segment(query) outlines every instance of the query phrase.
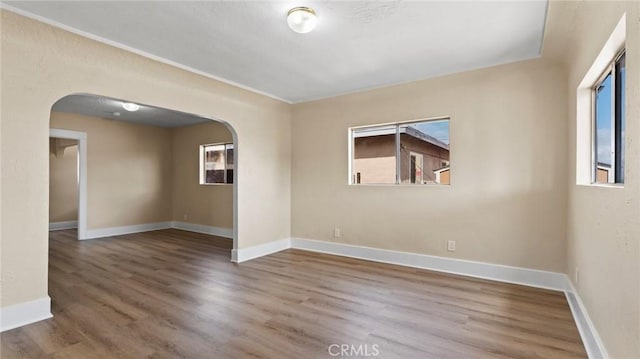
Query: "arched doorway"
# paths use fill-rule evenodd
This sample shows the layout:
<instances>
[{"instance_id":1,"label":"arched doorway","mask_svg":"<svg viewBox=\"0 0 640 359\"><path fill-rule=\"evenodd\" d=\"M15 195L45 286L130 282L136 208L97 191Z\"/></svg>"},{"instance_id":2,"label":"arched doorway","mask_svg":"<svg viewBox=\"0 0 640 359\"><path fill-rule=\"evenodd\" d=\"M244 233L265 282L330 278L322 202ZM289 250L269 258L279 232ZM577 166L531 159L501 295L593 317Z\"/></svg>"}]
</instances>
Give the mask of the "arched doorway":
<instances>
[{"instance_id":1,"label":"arched doorway","mask_svg":"<svg viewBox=\"0 0 640 359\"><path fill-rule=\"evenodd\" d=\"M72 94L59 99L52 107L50 123L52 137L81 138L78 159L78 239L82 240L168 228L173 228L229 238L233 241L232 249L237 249L237 220L238 144L237 133L229 123L220 120L123 100L88 94ZM221 145L224 152L218 151Z\"/></svg>"}]
</instances>

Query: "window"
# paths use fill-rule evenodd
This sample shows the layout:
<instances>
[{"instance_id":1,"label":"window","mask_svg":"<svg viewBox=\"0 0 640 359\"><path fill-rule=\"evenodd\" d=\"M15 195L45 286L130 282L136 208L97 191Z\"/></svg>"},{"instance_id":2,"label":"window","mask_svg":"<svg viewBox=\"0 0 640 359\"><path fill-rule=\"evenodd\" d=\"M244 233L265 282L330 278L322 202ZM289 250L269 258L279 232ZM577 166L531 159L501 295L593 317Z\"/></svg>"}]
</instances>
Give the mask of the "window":
<instances>
[{"instance_id":1,"label":"window","mask_svg":"<svg viewBox=\"0 0 640 359\"><path fill-rule=\"evenodd\" d=\"M450 160L449 137L449 119L439 119L418 122L351 128L350 135L352 155L350 161L351 175L350 184L449 184L449 166Z\"/></svg>"},{"instance_id":2,"label":"window","mask_svg":"<svg viewBox=\"0 0 640 359\"><path fill-rule=\"evenodd\" d=\"M624 183L624 166L625 116L624 112L625 104L625 54L623 50L614 60L596 83L593 89L594 108L593 115L594 136L593 141L593 183Z\"/></svg>"},{"instance_id":3,"label":"window","mask_svg":"<svg viewBox=\"0 0 640 359\"><path fill-rule=\"evenodd\" d=\"M234 159L234 149L233 144L229 143L219 144L200 145L200 184L233 184Z\"/></svg>"}]
</instances>

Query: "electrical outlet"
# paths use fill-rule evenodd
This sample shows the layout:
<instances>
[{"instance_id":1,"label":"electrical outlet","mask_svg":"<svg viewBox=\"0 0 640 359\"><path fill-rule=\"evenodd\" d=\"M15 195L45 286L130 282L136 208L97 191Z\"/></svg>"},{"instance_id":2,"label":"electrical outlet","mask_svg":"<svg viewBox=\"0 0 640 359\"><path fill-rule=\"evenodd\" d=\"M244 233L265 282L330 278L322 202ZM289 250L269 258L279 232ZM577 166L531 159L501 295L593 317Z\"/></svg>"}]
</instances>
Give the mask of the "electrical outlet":
<instances>
[{"instance_id":1,"label":"electrical outlet","mask_svg":"<svg viewBox=\"0 0 640 359\"><path fill-rule=\"evenodd\" d=\"M341 237L341 231L339 227L335 227L334 230L334 238L338 238Z\"/></svg>"},{"instance_id":2,"label":"electrical outlet","mask_svg":"<svg viewBox=\"0 0 640 359\"><path fill-rule=\"evenodd\" d=\"M451 252L455 252L456 248L456 241L452 240L448 240L447 243L447 250Z\"/></svg>"},{"instance_id":3,"label":"electrical outlet","mask_svg":"<svg viewBox=\"0 0 640 359\"><path fill-rule=\"evenodd\" d=\"M183 215L183 220L187 221L186 220L188 219L188 215L186 214Z\"/></svg>"}]
</instances>

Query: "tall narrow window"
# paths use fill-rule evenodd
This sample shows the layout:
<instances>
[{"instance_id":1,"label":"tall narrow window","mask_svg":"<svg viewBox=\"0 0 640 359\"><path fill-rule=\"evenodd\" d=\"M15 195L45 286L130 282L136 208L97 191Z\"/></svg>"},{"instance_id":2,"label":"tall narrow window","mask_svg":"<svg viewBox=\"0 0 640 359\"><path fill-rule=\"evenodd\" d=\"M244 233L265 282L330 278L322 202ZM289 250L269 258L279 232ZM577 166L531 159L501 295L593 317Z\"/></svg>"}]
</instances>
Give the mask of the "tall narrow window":
<instances>
[{"instance_id":1,"label":"tall narrow window","mask_svg":"<svg viewBox=\"0 0 640 359\"><path fill-rule=\"evenodd\" d=\"M594 136L593 183L624 183L624 146L625 120L624 116L625 98L625 55L623 51L611 64L604 73L594 87Z\"/></svg>"},{"instance_id":2,"label":"tall narrow window","mask_svg":"<svg viewBox=\"0 0 640 359\"><path fill-rule=\"evenodd\" d=\"M234 158L234 151L233 144L228 143L226 144L218 144L204 145L200 146L200 184L233 184Z\"/></svg>"},{"instance_id":3,"label":"tall narrow window","mask_svg":"<svg viewBox=\"0 0 640 359\"><path fill-rule=\"evenodd\" d=\"M351 169L351 184L449 184L449 119L444 119L355 128L351 130L351 144L352 148Z\"/></svg>"}]
</instances>

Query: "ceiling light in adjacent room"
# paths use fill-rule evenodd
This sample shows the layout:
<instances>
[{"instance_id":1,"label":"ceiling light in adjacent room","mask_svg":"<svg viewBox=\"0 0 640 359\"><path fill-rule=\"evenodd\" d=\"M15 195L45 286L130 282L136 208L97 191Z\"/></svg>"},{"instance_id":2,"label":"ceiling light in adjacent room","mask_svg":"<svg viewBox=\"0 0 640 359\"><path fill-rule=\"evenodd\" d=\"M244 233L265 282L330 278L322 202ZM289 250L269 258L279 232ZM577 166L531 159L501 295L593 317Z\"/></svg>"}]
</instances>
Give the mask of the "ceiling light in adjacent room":
<instances>
[{"instance_id":1,"label":"ceiling light in adjacent room","mask_svg":"<svg viewBox=\"0 0 640 359\"><path fill-rule=\"evenodd\" d=\"M317 16L315 12L312 8L304 7L296 7L289 10L287 17L287 21L288 25L294 32L299 33L307 33L313 30L317 23Z\"/></svg>"},{"instance_id":2,"label":"ceiling light in adjacent room","mask_svg":"<svg viewBox=\"0 0 640 359\"><path fill-rule=\"evenodd\" d=\"M138 104L132 103L123 103L122 106L125 110L133 112L133 111L137 111L140 107Z\"/></svg>"}]
</instances>

